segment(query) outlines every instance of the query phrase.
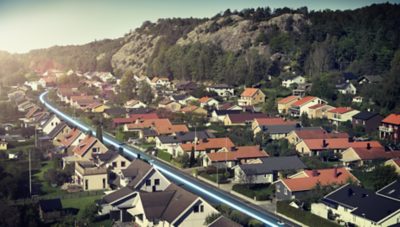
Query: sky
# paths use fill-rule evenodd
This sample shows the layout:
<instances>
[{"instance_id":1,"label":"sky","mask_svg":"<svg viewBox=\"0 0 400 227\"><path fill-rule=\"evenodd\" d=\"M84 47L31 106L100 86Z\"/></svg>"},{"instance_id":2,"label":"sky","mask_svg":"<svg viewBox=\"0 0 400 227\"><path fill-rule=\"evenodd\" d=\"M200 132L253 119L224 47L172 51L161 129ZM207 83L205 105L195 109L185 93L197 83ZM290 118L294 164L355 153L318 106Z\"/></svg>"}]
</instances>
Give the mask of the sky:
<instances>
[{"instance_id":1,"label":"sky","mask_svg":"<svg viewBox=\"0 0 400 227\"><path fill-rule=\"evenodd\" d=\"M44 48L57 45L82 44L106 38L118 38L140 26L145 20L155 21L159 18L178 17L210 17L229 8L232 10L257 7L267 7L273 8L286 7L295 8L307 6L309 10L332 9L353 9L372 4L385 2L400 3L400 0L302 0L183 0L0 0L0 49L13 53L23 53L33 49Z\"/></svg>"}]
</instances>

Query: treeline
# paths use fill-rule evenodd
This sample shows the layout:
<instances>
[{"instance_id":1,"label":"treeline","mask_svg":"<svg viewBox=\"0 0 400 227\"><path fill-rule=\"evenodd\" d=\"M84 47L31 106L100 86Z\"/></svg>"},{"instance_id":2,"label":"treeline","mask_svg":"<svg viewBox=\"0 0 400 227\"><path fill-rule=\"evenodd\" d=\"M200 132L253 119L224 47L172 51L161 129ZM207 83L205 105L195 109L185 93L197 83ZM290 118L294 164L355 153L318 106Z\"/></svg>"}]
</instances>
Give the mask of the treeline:
<instances>
[{"instance_id":1,"label":"treeline","mask_svg":"<svg viewBox=\"0 0 400 227\"><path fill-rule=\"evenodd\" d=\"M166 43L161 43L158 52L155 57L150 60L148 69L148 73L154 75L161 75L175 78L175 79L199 81L210 80L236 85L243 84L251 85L263 79L266 79L270 66L268 61L265 57L258 54L255 50L241 53L224 52L219 45L208 43L204 44L200 43L196 43L189 45L182 46L178 45L173 45L172 47L162 46Z\"/></svg>"}]
</instances>

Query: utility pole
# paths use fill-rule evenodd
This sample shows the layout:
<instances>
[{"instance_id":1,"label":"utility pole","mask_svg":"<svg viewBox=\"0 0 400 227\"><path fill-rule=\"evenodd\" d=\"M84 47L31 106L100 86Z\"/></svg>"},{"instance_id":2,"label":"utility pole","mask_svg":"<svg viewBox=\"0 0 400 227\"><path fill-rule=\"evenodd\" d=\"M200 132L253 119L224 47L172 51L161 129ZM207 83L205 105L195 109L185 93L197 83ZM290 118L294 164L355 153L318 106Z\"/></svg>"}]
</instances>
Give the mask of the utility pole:
<instances>
[{"instance_id":1,"label":"utility pole","mask_svg":"<svg viewBox=\"0 0 400 227\"><path fill-rule=\"evenodd\" d=\"M30 197L32 197L32 186L31 171L31 149L29 149L29 153L28 157L29 161L29 187Z\"/></svg>"}]
</instances>

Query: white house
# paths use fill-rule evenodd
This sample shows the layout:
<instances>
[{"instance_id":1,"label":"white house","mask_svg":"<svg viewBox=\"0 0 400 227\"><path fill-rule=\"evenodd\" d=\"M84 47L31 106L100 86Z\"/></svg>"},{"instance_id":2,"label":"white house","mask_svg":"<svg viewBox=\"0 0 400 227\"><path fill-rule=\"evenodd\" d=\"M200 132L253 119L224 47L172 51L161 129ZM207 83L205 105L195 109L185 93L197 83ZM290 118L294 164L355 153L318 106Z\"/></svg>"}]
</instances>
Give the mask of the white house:
<instances>
[{"instance_id":1,"label":"white house","mask_svg":"<svg viewBox=\"0 0 400 227\"><path fill-rule=\"evenodd\" d=\"M292 84L304 84L306 81L304 77L300 76L296 76L296 77L288 79L282 81L282 86L288 88L290 88Z\"/></svg>"},{"instance_id":2,"label":"white house","mask_svg":"<svg viewBox=\"0 0 400 227\"><path fill-rule=\"evenodd\" d=\"M43 133L48 134L60 123L61 123L61 121L55 114L51 116L46 122L43 126L42 129Z\"/></svg>"},{"instance_id":3,"label":"white house","mask_svg":"<svg viewBox=\"0 0 400 227\"><path fill-rule=\"evenodd\" d=\"M219 96L224 98L228 98L234 96L234 87L224 84L218 84L220 85L216 85L208 87L205 89L209 92L214 92Z\"/></svg>"},{"instance_id":4,"label":"white house","mask_svg":"<svg viewBox=\"0 0 400 227\"><path fill-rule=\"evenodd\" d=\"M357 92L357 90L355 86L350 82L349 83L345 83L336 85L336 88L340 94L346 94L355 95Z\"/></svg>"},{"instance_id":5,"label":"white house","mask_svg":"<svg viewBox=\"0 0 400 227\"><path fill-rule=\"evenodd\" d=\"M132 99L128 101L124 104L124 108L129 109L135 109L142 108L146 108L147 106L146 104L138 100Z\"/></svg>"}]
</instances>

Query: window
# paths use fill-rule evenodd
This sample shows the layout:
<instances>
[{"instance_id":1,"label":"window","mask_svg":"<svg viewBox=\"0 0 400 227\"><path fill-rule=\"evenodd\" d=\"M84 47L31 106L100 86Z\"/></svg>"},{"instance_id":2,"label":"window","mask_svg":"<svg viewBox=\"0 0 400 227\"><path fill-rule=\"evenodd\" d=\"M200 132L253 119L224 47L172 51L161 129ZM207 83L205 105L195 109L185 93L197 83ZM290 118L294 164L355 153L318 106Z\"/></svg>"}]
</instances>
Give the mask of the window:
<instances>
[{"instance_id":1,"label":"window","mask_svg":"<svg viewBox=\"0 0 400 227\"><path fill-rule=\"evenodd\" d=\"M200 212L204 212L204 206L202 205L200 205Z\"/></svg>"},{"instance_id":2,"label":"window","mask_svg":"<svg viewBox=\"0 0 400 227\"><path fill-rule=\"evenodd\" d=\"M112 162L112 167L115 167L113 168L117 167L117 163L116 162Z\"/></svg>"},{"instance_id":3,"label":"window","mask_svg":"<svg viewBox=\"0 0 400 227\"><path fill-rule=\"evenodd\" d=\"M159 179L155 179L154 182L155 185L160 185L160 180Z\"/></svg>"},{"instance_id":4,"label":"window","mask_svg":"<svg viewBox=\"0 0 400 227\"><path fill-rule=\"evenodd\" d=\"M284 188L284 194L287 195L288 193L288 192L287 188Z\"/></svg>"},{"instance_id":5,"label":"window","mask_svg":"<svg viewBox=\"0 0 400 227\"><path fill-rule=\"evenodd\" d=\"M85 183L85 190L88 190L88 186L89 182L86 178Z\"/></svg>"},{"instance_id":6,"label":"window","mask_svg":"<svg viewBox=\"0 0 400 227\"><path fill-rule=\"evenodd\" d=\"M280 185L277 185L276 187L276 191L279 192L280 192Z\"/></svg>"},{"instance_id":7,"label":"window","mask_svg":"<svg viewBox=\"0 0 400 227\"><path fill-rule=\"evenodd\" d=\"M121 161L121 167L125 167L126 166L126 162L125 161Z\"/></svg>"},{"instance_id":8,"label":"window","mask_svg":"<svg viewBox=\"0 0 400 227\"><path fill-rule=\"evenodd\" d=\"M140 214L136 216L140 221L143 221L143 214Z\"/></svg>"},{"instance_id":9,"label":"window","mask_svg":"<svg viewBox=\"0 0 400 227\"><path fill-rule=\"evenodd\" d=\"M194 213L198 213L199 211L199 206L197 205L196 204L193 208Z\"/></svg>"},{"instance_id":10,"label":"window","mask_svg":"<svg viewBox=\"0 0 400 227\"><path fill-rule=\"evenodd\" d=\"M103 189L107 188L106 187L106 179L104 177L102 181L103 185Z\"/></svg>"},{"instance_id":11,"label":"window","mask_svg":"<svg viewBox=\"0 0 400 227\"><path fill-rule=\"evenodd\" d=\"M97 153L98 149L94 147L95 148L92 148L93 153Z\"/></svg>"},{"instance_id":12,"label":"window","mask_svg":"<svg viewBox=\"0 0 400 227\"><path fill-rule=\"evenodd\" d=\"M151 184L151 180L149 179L147 180L146 181L146 186L150 186Z\"/></svg>"}]
</instances>

